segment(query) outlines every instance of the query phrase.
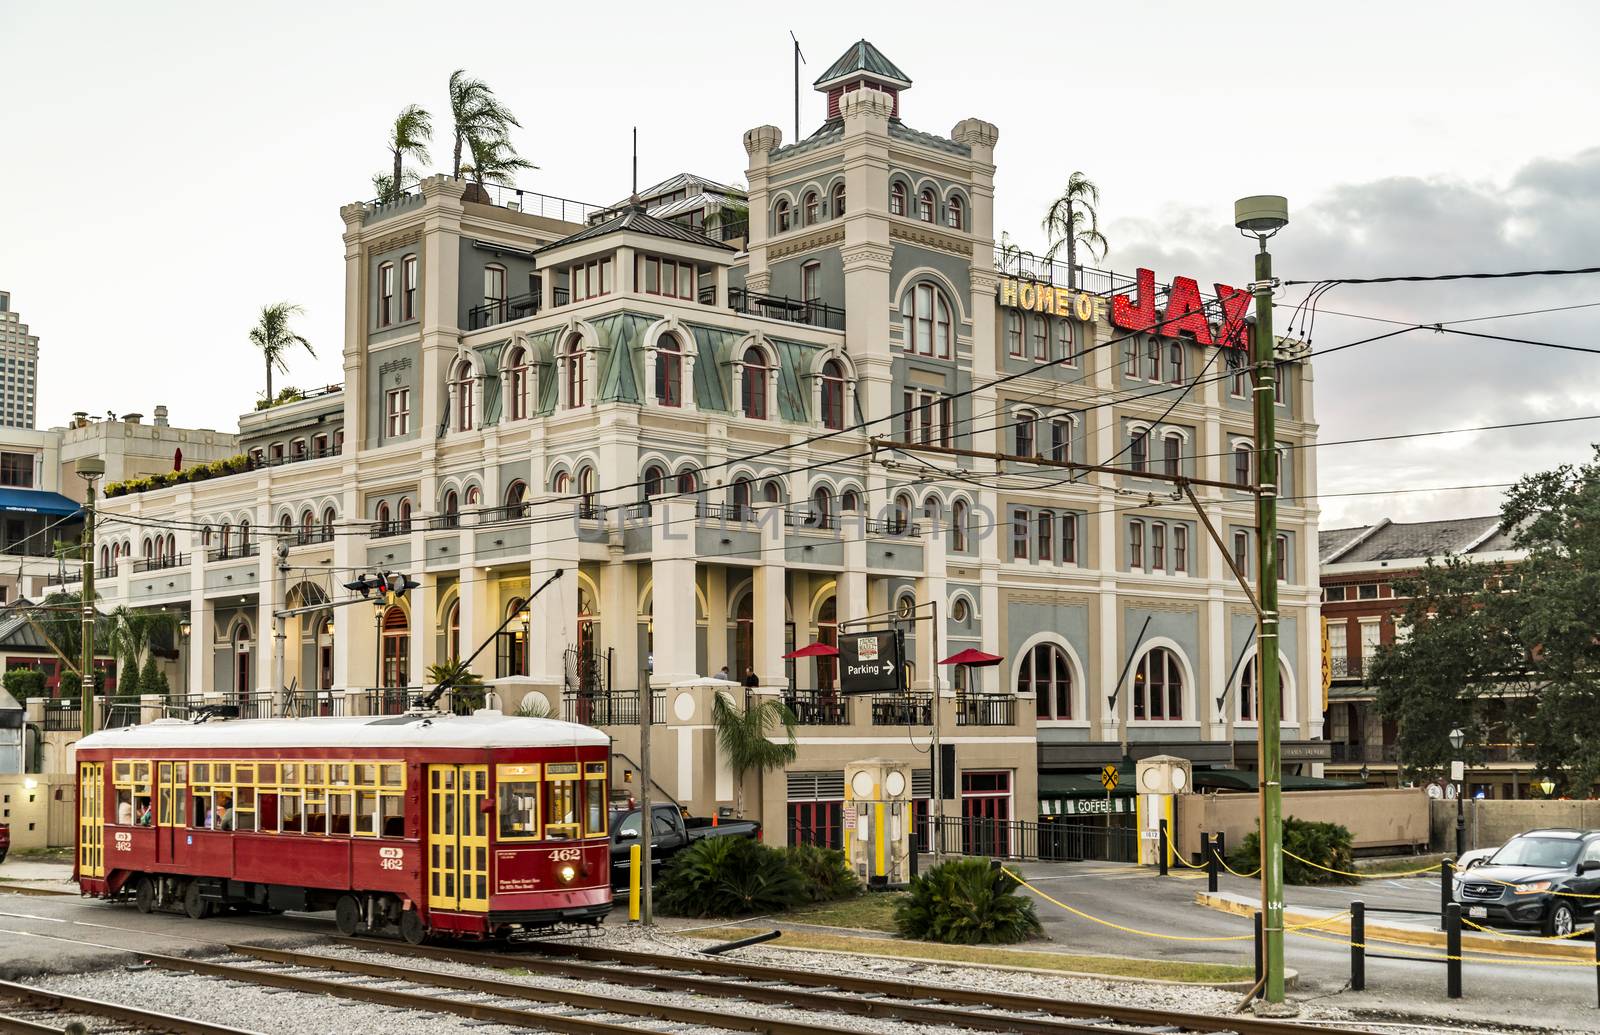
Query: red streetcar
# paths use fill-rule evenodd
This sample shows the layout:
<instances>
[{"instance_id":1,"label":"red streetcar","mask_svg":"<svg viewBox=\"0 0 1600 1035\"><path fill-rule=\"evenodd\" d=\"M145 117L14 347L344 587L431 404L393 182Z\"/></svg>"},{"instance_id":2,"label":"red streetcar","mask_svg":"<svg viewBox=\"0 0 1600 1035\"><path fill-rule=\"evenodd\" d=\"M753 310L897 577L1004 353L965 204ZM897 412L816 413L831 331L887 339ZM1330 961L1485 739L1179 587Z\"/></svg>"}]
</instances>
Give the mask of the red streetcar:
<instances>
[{"instance_id":1,"label":"red streetcar","mask_svg":"<svg viewBox=\"0 0 1600 1035\"><path fill-rule=\"evenodd\" d=\"M77 743L79 830L76 876L84 895L133 899L142 912L177 905L196 920L225 909L335 911L338 928L347 934L394 925L407 941L420 942L431 934L480 938L567 923L597 923L612 909L607 821L609 738L593 728L559 721L479 712L469 716L442 714L254 720L164 721L95 733Z\"/></svg>"}]
</instances>

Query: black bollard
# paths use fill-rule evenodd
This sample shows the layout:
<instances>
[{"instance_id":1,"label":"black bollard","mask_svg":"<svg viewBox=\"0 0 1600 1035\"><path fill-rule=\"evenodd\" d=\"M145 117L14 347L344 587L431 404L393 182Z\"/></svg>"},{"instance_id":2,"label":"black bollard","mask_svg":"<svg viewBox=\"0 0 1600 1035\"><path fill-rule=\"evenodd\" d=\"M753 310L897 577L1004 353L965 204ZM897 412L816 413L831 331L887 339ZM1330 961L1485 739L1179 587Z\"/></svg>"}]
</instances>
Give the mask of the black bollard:
<instances>
[{"instance_id":1,"label":"black bollard","mask_svg":"<svg viewBox=\"0 0 1600 1035\"><path fill-rule=\"evenodd\" d=\"M1205 856L1207 872L1208 892L1215 894L1219 889L1219 864L1216 841L1209 835L1202 834L1202 850Z\"/></svg>"},{"instance_id":2,"label":"black bollard","mask_svg":"<svg viewBox=\"0 0 1600 1035\"><path fill-rule=\"evenodd\" d=\"M1350 983L1352 991L1365 991L1365 944L1364 903L1360 901L1352 901L1350 911L1350 940L1351 972Z\"/></svg>"},{"instance_id":3,"label":"black bollard","mask_svg":"<svg viewBox=\"0 0 1600 1035\"><path fill-rule=\"evenodd\" d=\"M1447 997L1453 999L1462 998L1461 924L1461 906L1453 902L1446 907L1445 913L1446 927L1447 977Z\"/></svg>"},{"instance_id":4,"label":"black bollard","mask_svg":"<svg viewBox=\"0 0 1600 1035\"><path fill-rule=\"evenodd\" d=\"M1265 975L1263 913L1258 910L1253 913L1254 941L1254 959L1255 978L1258 988L1263 982Z\"/></svg>"},{"instance_id":5,"label":"black bollard","mask_svg":"<svg viewBox=\"0 0 1600 1035\"><path fill-rule=\"evenodd\" d=\"M1440 862L1440 911L1440 930L1446 930L1445 921L1445 914L1448 906L1454 901L1453 890L1453 882L1454 868L1452 859L1446 858Z\"/></svg>"},{"instance_id":6,"label":"black bollard","mask_svg":"<svg viewBox=\"0 0 1600 1035\"><path fill-rule=\"evenodd\" d=\"M1167 821L1163 818L1158 821L1158 853L1159 875L1168 876L1168 840Z\"/></svg>"}]
</instances>

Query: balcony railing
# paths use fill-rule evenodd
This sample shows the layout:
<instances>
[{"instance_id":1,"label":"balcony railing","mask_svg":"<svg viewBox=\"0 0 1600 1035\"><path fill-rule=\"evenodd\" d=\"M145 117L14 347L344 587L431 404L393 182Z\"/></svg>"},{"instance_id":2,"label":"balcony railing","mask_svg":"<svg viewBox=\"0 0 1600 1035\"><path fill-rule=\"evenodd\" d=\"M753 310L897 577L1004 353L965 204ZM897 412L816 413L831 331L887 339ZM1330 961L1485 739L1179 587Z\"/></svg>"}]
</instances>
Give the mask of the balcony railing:
<instances>
[{"instance_id":1,"label":"balcony railing","mask_svg":"<svg viewBox=\"0 0 1600 1035\"><path fill-rule=\"evenodd\" d=\"M612 691L570 691L563 694L562 715L564 720L597 727L614 726L637 726L639 722L639 690L616 690ZM652 693L651 724L665 724L665 693Z\"/></svg>"},{"instance_id":2,"label":"balcony railing","mask_svg":"<svg viewBox=\"0 0 1600 1035\"><path fill-rule=\"evenodd\" d=\"M295 531L289 541L291 545L298 546L311 545L331 542L334 537L333 528L326 526L316 526L310 529L302 528Z\"/></svg>"},{"instance_id":3,"label":"balcony railing","mask_svg":"<svg viewBox=\"0 0 1600 1035\"><path fill-rule=\"evenodd\" d=\"M933 696L929 692L872 696L871 702L872 725L883 726L908 725L915 726L931 725Z\"/></svg>"},{"instance_id":4,"label":"balcony railing","mask_svg":"<svg viewBox=\"0 0 1600 1035\"><path fill-rule=\"evenodd\" d=\"M371 527L370 534L371 538L389 538L409 534L412 530L412 521L408 519L400 521L376 522Z\"/></svg>"},{"instance_id":5,"label":"balcony railing","mask_svg":"<svg viewBox=\"0 0 1600 1035\"><path fill-rule=\"evenodd\" d=\"M526 502L508 505L484 508L478 511L478 524L488 524L523 519L529 516L530 505Z\"/></svg>"},{"instance_id":6,"label":"balcony railing","mask_svg":"<svg viewBox=\"0 0 1600 1035\"><path fill-rule=\"evenodd\" d=\"M236 543L218 547L210 553L211 561L220 561L258 556L259 550L259 544L254 542L240 544Z\"/></svg>"},{"instance_id":7,"label":"balcony railing","mask_svg":"<svg viewBox=\"0 0 1600 1035\"><path fill-rule=\"evenodd\" d=\"M157 557L151 557L139 558L135 563L134 568L135 572L147 572L182 567L188 564L189 559L187 555L179 553L172 555L164 555Z\"/></svg>"},{"instance_id":8,"label":"balcony railing","mask_svg":"<svg viewBox=\"0 0 1600 1035\"><path fill-rule=\"evenodd\" d=\"M748 218L690 227L709 238L726 243L730 241L741 239L747 239L749 235L749 223Z\"/></svg>"},{"instance_id":9,"label":"balcony railing","mask_svg":"<svg viewBox=\"0 0 1600 1035\"><path fill-rule=\"evenodd\" d=\"M798 299L751 292L742 288L729 288L729 307L736 312L826 329L843 330L845 326L845 310L814 299Z\"/></svg>"},{"instance_id":10,"label":"balcony railing","mask_svg":"<svg viewBox=\"0 0 1600 1035\"><path fill-rule=\"evenodd\" d=\"M809 726L845 726L850 724L850 699L832 690L801 690L784 696L783 701L795 717L797 724Z\"/></svg>"},{"instance_id":11,"label":"balcony railing","mask_svg":"<svg viewBox=\"0 0 1600 1035\"><path fill-rule=\"evenodd\" d=\"M45 700L43 727L45 732L77 732L82 730L82 718L81 701L74 699Z\"/></svg>"},{"instance_id":12,"label":"balcony railing","mask_svg":"<svg viewBox=\"0 0 1600 1035\"><path fill-rule=\"evenodd\" d=\"M1075 282L1077 289L1088 293L1105 295L1135 291L1137 287L1137 279L1128 275L1081 265L1077 267L1075 279L1069 276L1068 263L1053 261L1026 251L1010 252L1002 255L997 248L995 265L1000 272L1006 275L1062 286ZM1158 309L1163 301L1158 300Z\"/></svg>"},{"instance_id":13,"label":"balcony railing","mask_svg":"<svg viewBox=\"0 0 1600 1035\"><path fill-rule=\"evenodd\" d=\"M601 210L601 206L534 192L494 183L468 184L463 200L484 202L527 214L579 224L587 222L591 215Z\"/></svg>"},{"instance_id":14,"label":"balcony railing","mask_svg":"<svg viewBox=\"0 0 1600 1035\"><path fill-rule=\"evenodd\" d=\"M462 527L461 513L448 513L431 516L426 520L426 528L431 531L448 530L454 530Z\"/></svg>"},{"instance_id":15,"label":"balcony railing","mask_svg":"<svg viewBox=\"0 0 1600 1035\"><path fill-rule=\"evenodd\" d=\"M961 726L1013 726L1016 720L1015 712L1016 698L1013 694L963 694L956 698L956 725Z\"/></svg>"},{"instance_id":16,"label":"balcony railing","mask_svg":"<svg viewBox=\"0 0 1600 1035\"><path fill-rule=\"evenodd\" d=\"M468 330L477 330L535 315L540 311L542 301L539 293L530 293L510 298L486 303L468 310Z\"/></svg>"}]
</instances>

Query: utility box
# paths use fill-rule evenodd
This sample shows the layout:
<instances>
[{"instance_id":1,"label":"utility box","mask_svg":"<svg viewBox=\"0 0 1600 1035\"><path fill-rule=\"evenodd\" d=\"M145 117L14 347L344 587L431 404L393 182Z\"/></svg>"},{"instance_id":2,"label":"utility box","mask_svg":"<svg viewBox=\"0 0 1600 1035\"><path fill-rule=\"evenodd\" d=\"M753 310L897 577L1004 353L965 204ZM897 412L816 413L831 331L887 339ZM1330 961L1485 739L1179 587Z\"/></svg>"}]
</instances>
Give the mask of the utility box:
<instances>
[{"instance_id":1,"label":"utility box","mask_svg":"<svg viewBox=\"0 0 1600 1035\"><path fill-rule=\"evenodd\" d=\"M913 809L910 763L877 758L850 763L845 768L844 822L847 858L851 867L870 887L889 887L905 885L910 880L913 846Z\"/></svg>"},{"instance_id":2,"label":"utility box","mask_svg":"<svg viewBox=\"0 0 1600 1035\"><path fill-rule=\"evenodd\" d=\"M1175 797L1191 792L1193 785L1191 760L1175 756L1157 755L1137 761L1135 780L1139 818L1139 861L1146 865L1160 864L1160 827L1164 820L1168 831L1167 853L1171 864L1172 842L1176 825Z\"/></svg>"}]
</instances>

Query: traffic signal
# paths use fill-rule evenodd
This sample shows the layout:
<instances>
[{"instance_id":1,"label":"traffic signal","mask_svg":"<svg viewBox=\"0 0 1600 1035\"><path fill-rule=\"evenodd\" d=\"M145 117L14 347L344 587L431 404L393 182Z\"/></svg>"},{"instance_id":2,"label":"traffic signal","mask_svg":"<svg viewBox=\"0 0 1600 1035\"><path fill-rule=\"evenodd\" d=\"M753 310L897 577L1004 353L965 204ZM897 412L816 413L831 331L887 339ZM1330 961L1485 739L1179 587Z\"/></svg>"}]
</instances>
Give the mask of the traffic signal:
<instances>
[{"instance_id":1,"label":"traffic signal","mask_svg":"<svg viewBox=\"0 0 1600 1035\"><path fill-rule=\"evenodd\" d=\"M402 573L389 572L384 575L385 590L397 596L402 596L410 589L418 588L420 583L411 579Z\"/></svg>"},{"instance_id":2,"label":"traffic signal","mask_svg":"<svg viewBox=\"0 0 1600 1035\"><path fill-rule=\"evenodd\" d=\"M374 592L383 592L388 586L383 576L375 574L363 574L351 581L344 583L344 587L348 590L359 593L364 598L368 597Z\"/></svg>"}]
</instances>

